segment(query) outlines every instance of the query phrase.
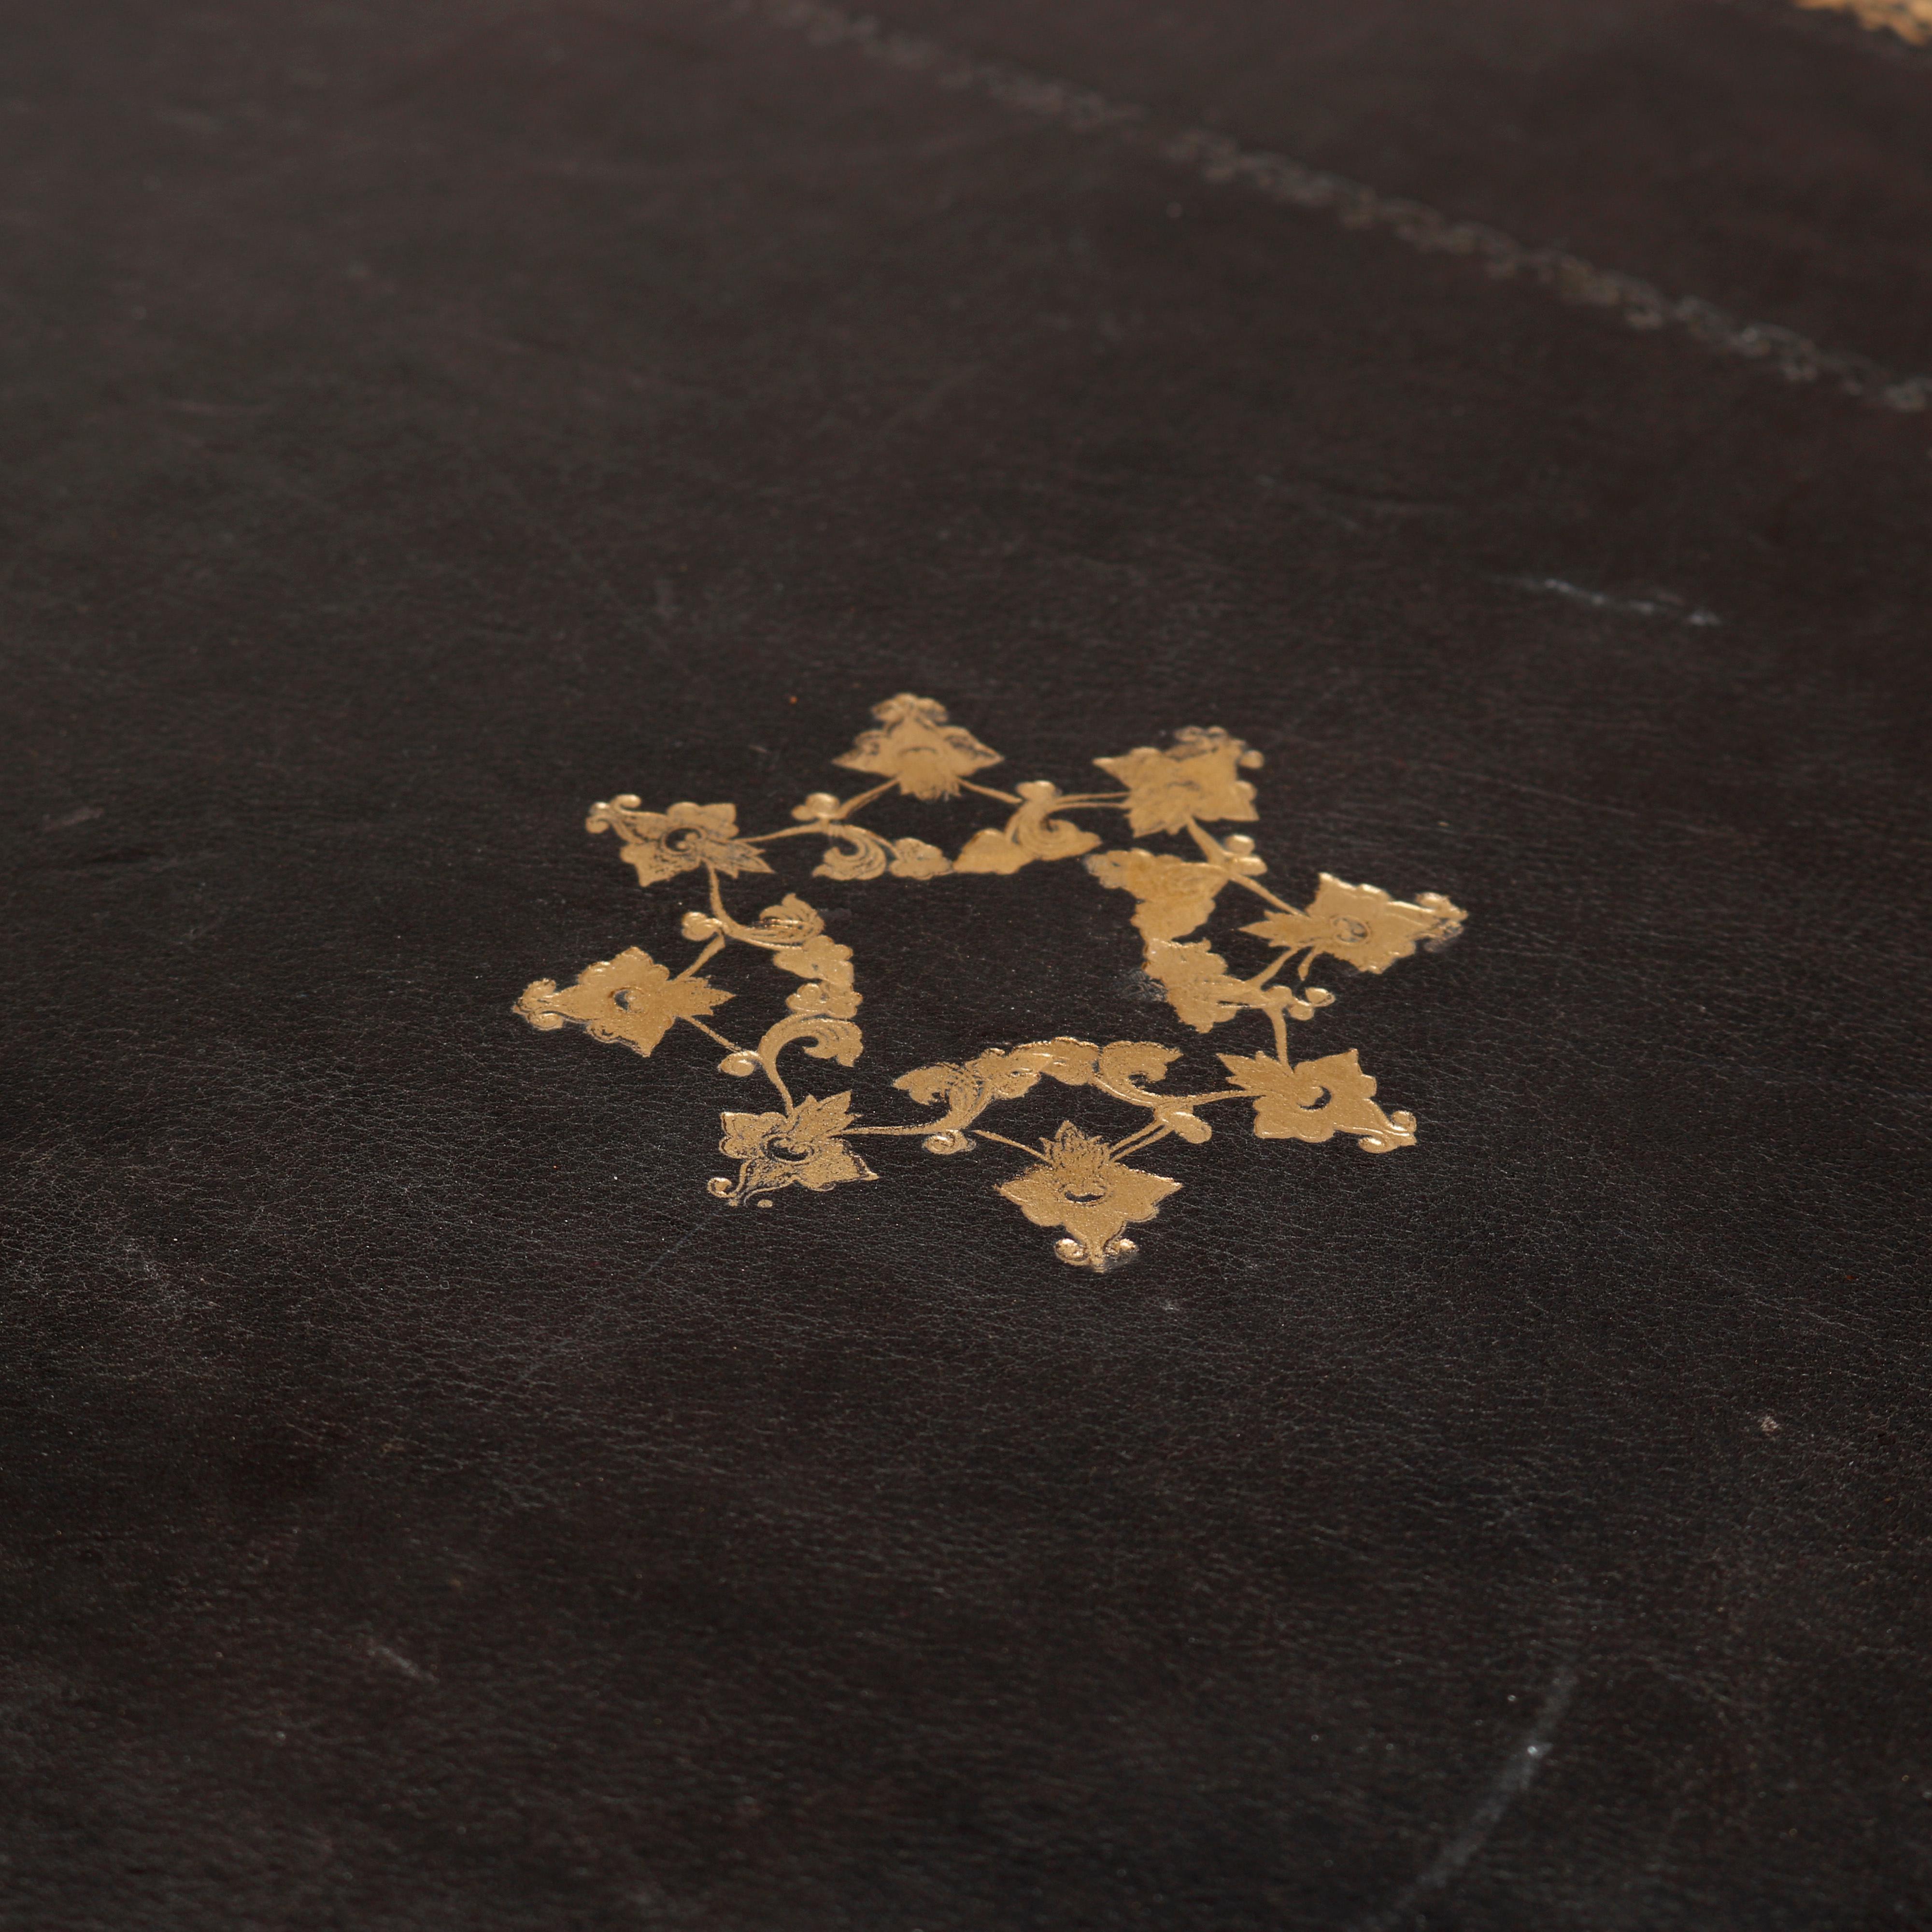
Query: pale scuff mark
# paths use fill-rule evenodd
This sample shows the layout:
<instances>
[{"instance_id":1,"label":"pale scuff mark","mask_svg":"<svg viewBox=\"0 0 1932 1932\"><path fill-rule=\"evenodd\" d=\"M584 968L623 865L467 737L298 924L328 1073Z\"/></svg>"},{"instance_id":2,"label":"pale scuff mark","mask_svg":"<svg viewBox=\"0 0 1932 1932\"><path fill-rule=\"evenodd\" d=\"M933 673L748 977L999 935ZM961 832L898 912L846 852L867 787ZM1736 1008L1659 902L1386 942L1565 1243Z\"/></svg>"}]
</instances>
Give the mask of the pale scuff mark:
<instances>
[{"instance_id":1,"label":"pale scuff mark","mask_svg":"<svg viewBox=\"0 0 1932 1932\"><path fill-rule=\"evenodd\" d=\"M390 1646L370 1639L364 1645L365 1653L374 1661L378 1662L416 1682L434 1684L436 1681L433 1674Z\"/></svg>"},{"instance_id":2,"label":"pale scuff mark","mask_svg":"<svg viewBox=\"0 0 1932 1932\"><path fill-rule=\"evenodd\" d=\"M1473 1859L1510 1808L1528 1787L1551 1754L1555 1733L1575 1691L1576 1672L1566 1664L1556 1673L1530 1730L1507 1761L1466 1821L1424 1873L1387 1906L1361 1922L1358 1932L1394 1932L1418 1904L1445 1888Z\"/></svg>"},{"instance_id":3,"label":"pale scuff mark","mask_svg":"<svg viewBox=\"0 0 1932 1932\"><path fill-rule=\"evenodd\" d=\"M1588 608L1618 614L1672 620L1697 628L1715 627L1722 622L1714 613L1700 607L1689 606L1671 592L1657 592L1648 597L1621 597L1592 590L1556 577L1512 578L1503 580L1514 587L1537 593L1554 596Z\"/></svg>"},{"instance_id":4,"label":"pale scuff mark","mask_svg":"<svg viewBox=\"0 0 1932 1932\"><path fill-rule=\"evenodd\" d=\"M1784 326L1748 320L1696 296L1672 296L1642 279L1553 248L1532 246L1483 224L1459 220L1424 205L1268 151L1250 148L1206 128L1161 129L1144 106L1112 100L1089 88L974 57L823 0L726 0L733 11L749 12L823 46L850 48L870 60L924 77L948 91L976 92L1078 133L1107 134L1148 150L1212 184L1243 184L1272 200L1331 218L1348 229L1379 230L1419 252L1464 257L1495 279L1523 280L1569 304L1605 310L1637 331L1679 330L1713 351L1761 363L1793 383L1826 382L1880 406L1910 414L1932 408L1932 376L1898 374L1858 352L1828 350ZM1902 14L1932 13L1932 0L1819 0L1820 4L1886 8Z\"/></svg>"}]
</instances>

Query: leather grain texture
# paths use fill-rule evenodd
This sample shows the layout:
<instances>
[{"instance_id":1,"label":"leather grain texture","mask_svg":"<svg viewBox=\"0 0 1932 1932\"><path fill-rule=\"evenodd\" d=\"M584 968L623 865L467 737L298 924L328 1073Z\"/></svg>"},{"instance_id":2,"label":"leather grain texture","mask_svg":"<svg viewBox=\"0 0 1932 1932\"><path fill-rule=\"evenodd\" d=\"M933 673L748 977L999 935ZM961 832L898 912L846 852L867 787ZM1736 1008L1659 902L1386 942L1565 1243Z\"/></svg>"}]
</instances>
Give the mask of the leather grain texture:
<instances>
[{"instance_id":1,"label":"leather grain texture","mask_svg":"<svg viewBox=\"0 0 1932 1932\"><path fill-rule=\"evenodd\" d=\"M8 9L1 636L9 724L2 1921L38 1932L1849 1932L1932 1924L1924 1156L1928 419L1884 411L1412 250L703 0L18 1ZM643 894L580 818L592 798L724 799L778 824L885 694L926 691L1007 756L1001 776L1058 780L1182 724L1225 724L1267 753L1257 833L1279 877L1445 892L1472 916L1452 950L1340 991L1324 1045L1358 1046L1422 1141L1387 1160L1216 1133L1121 1274L1082 1276L991 1191L1005 1166L874 1142L883 1183L738 1213L706 1198L722 1085L700 1050L634 1057L521 1026L518 992L631 944L674 949L677 893ZM1778 9L1661 1L894 2L902 27L1296 156L1911 370L1932 368L1932 68ZM1136 944L1117 899L1039 867L1013 878L818 892L866 975L866 1076L1055 1031L1196 1041L1135 997ZM908 804L890 826L954 848L976 814Z\"/></svg>"}]
</instances>

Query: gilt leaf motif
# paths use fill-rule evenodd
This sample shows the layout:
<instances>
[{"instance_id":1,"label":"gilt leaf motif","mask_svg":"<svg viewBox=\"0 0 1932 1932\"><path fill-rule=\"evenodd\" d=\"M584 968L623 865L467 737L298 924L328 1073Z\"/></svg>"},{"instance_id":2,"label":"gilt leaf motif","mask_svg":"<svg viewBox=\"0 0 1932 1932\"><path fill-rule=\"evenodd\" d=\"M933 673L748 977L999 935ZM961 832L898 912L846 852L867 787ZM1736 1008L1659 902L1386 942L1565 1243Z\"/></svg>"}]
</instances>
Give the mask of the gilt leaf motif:
<instances>
[{"instance_id":1,"label":"gilt leaf motif","mask_svg":"<svg viewBox=\"0 0 1932 1932\"><path fill-rule=\"evenodd\" d=\"M560 989L553 980L533 981L518 1000L516 1010L540 1030L555 1030L571 1022L580 1025L600 1042L625 1046L648 1058L678 1019L700 1020L734 997L732 993L695 976L676 977L643 950L633 947L605 962L592 962L569 986Z\"/></svg>"}]
</instances>

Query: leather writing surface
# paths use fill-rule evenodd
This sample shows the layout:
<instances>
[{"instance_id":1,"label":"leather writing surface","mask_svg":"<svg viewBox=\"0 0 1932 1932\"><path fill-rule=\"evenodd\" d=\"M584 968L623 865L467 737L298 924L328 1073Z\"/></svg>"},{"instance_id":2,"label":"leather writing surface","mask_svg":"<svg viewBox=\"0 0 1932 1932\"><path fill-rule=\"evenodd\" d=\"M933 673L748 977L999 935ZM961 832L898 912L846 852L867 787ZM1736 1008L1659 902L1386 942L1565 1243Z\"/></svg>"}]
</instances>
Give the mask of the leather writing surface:
<instances>
[{"instance_id":1,"label":"leather writing surface","mask_svg":"<svg viewBox=\"0 0 1932 1932\"><path fill-rule=\"evenodd\" d=\"M698 4L16 8L9 30L4 631L10 748L9 961L5 1916L22 1926L788 1928L1868 1928L1928 1916L1922 980L1928 420L1334 219L772 16ZM724 799L776 825L891 692L929 692L1027 778L1079 783L1094 757L1220 724L1264 752L1256 832L1274 872L1448 893L1472 918L1453 949L1340 992L1322 1047L1358 1046L1421 1138L1388 1160L1216 1132L1120 1274L1083 1275L992 1190L1009 1166L874 1142L880 1182L738 1212L706 1196L728 1084L694 1046L635 1057L521 1025L520 989L629 946L675 947L677 892L644 892L582 817L593 798ZM1343 175L1909 374L1932 368L1921 287L1932 67L1778 10L1695 5L1256 9L907 4L905 31ZM864 1077L1059 1032L1202 1045L1148 1002L1118 896L1036 868L1007 879L811 886L868 976ZM954 849L982 814L896 800L888 829Z\"/></svg>"}]
</instances>

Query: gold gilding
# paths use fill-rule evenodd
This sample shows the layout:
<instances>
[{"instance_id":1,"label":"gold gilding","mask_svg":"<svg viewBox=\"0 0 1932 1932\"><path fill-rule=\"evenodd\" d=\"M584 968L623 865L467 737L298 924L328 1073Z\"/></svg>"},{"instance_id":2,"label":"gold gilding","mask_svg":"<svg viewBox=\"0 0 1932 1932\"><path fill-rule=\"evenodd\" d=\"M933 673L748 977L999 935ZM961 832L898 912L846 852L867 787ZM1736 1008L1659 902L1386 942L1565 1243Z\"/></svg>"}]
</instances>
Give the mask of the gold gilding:
<instances>
[{"instance_id":1,"label":"gold gilding","mask_svg":"<svg viewBox=\"0 0 1932 1932\"><path fill-rule=\"evenodd\" d=\"M1920 45L1932 43L1932 0L1796 0L1798 5L1809 10L1836 10L1850 13L1862 26L1874 31L1888 31L1910 43Z\"/></svg>"},{"instance_id":2,"label":"gold gilding","mask_svg":"<svg viewBox=\"0 0 1932 1932\"><path fill-rule=\"evenodd\" d=\"M1296 1062L1289 1054L1287 1023L1310 1022L1334 995L1307 980L1315 961L1326 956L1372 974L1456 934L1466 915L1437 893L1408 902L1322 873L1309 904L1298 907L1261 882L1268 870L1249 836L1211 834L1207 824L1256 820L1255 786L1238 773L1260 767L1262 758L1222 730L1184 729L1167 748L1143 747L1094 761L1119 788L1068 795L1045 780L1001 791L974 778L1003 760L930 700L902 693L874 708L878 724L835 762L881 781L850 798L815 791L794 810L790 826L742 836L734 805L678 802L652 812L629 794L591 807L587 830L614 832L641 885L701 874L706 904L686 911L681 932L700 950L677 972L635 947L586 967L569 986L533 981L514 1010L541 1030L582 1025L593 1038L650 1056L680 1021L728 1050L718 1070L740 1079L762 1073L779 1103L772 1112L722 1111L719 1149L738 1168L708 1183L718 1198L765 1208L794 1185L814 1192L879 1178L852 1144L860 1136L916 1136L935 1156L964 1153L983 1140L1013 1150L1028 1163L995 1190L1037 1226L1063 1230L1054 1252L1066 1262L1102 1272L1136 1252L1125 1229L1151 1220L1181 1183L1133 1164L1134 1158L1170 1136L1196 1144L1211 1137L1201 1109L1234 1100L1251 1103L1256 1136L1319 1142L1344 1134L1372 1154L1414 1144L1414 1115L1383 1111L1354 1051ZM775 842L802 836L823 842L814 876L834 880L1010 874L1026 866L1081 858L1097 884L1132 898L1147 971L1180 1023L1202 1034L1252 1015L1268 1026L1267 1050L1218 1056L1230 1084L1186 1094L1159 1090L1181 1050L1153 1042L1056 1037L910 1070L892 1084L930 1117L904 1123L862 1124L850 1093L796 1096L779 1067L786 1047L849 1069L863 1052L853 950L826 937L819 913L790 892L747 923L727 910L720 880L773 871L766 853ZM988 1108L1029 1095L1042 1081L1087 1088L1144 1117L1111 1142L1064 1120L1052 1135L1029 1144L980 1125ZM976 831L954 859L918 838L890 838L856 822L858 813L889 794L936 800L964 790L1011 807L1003 823ZM733 944L763 952L798 982L754 1047L739 1046L710 1022L734 994L701 972ZM1233 889L1268 908L1238 932L1262 941L1274 956L1245 977L1198 932ZM1123 814L1132 836L1184 838L1187 854L1112 848L1072 814Z\"/></svg>"}]
</instances>

